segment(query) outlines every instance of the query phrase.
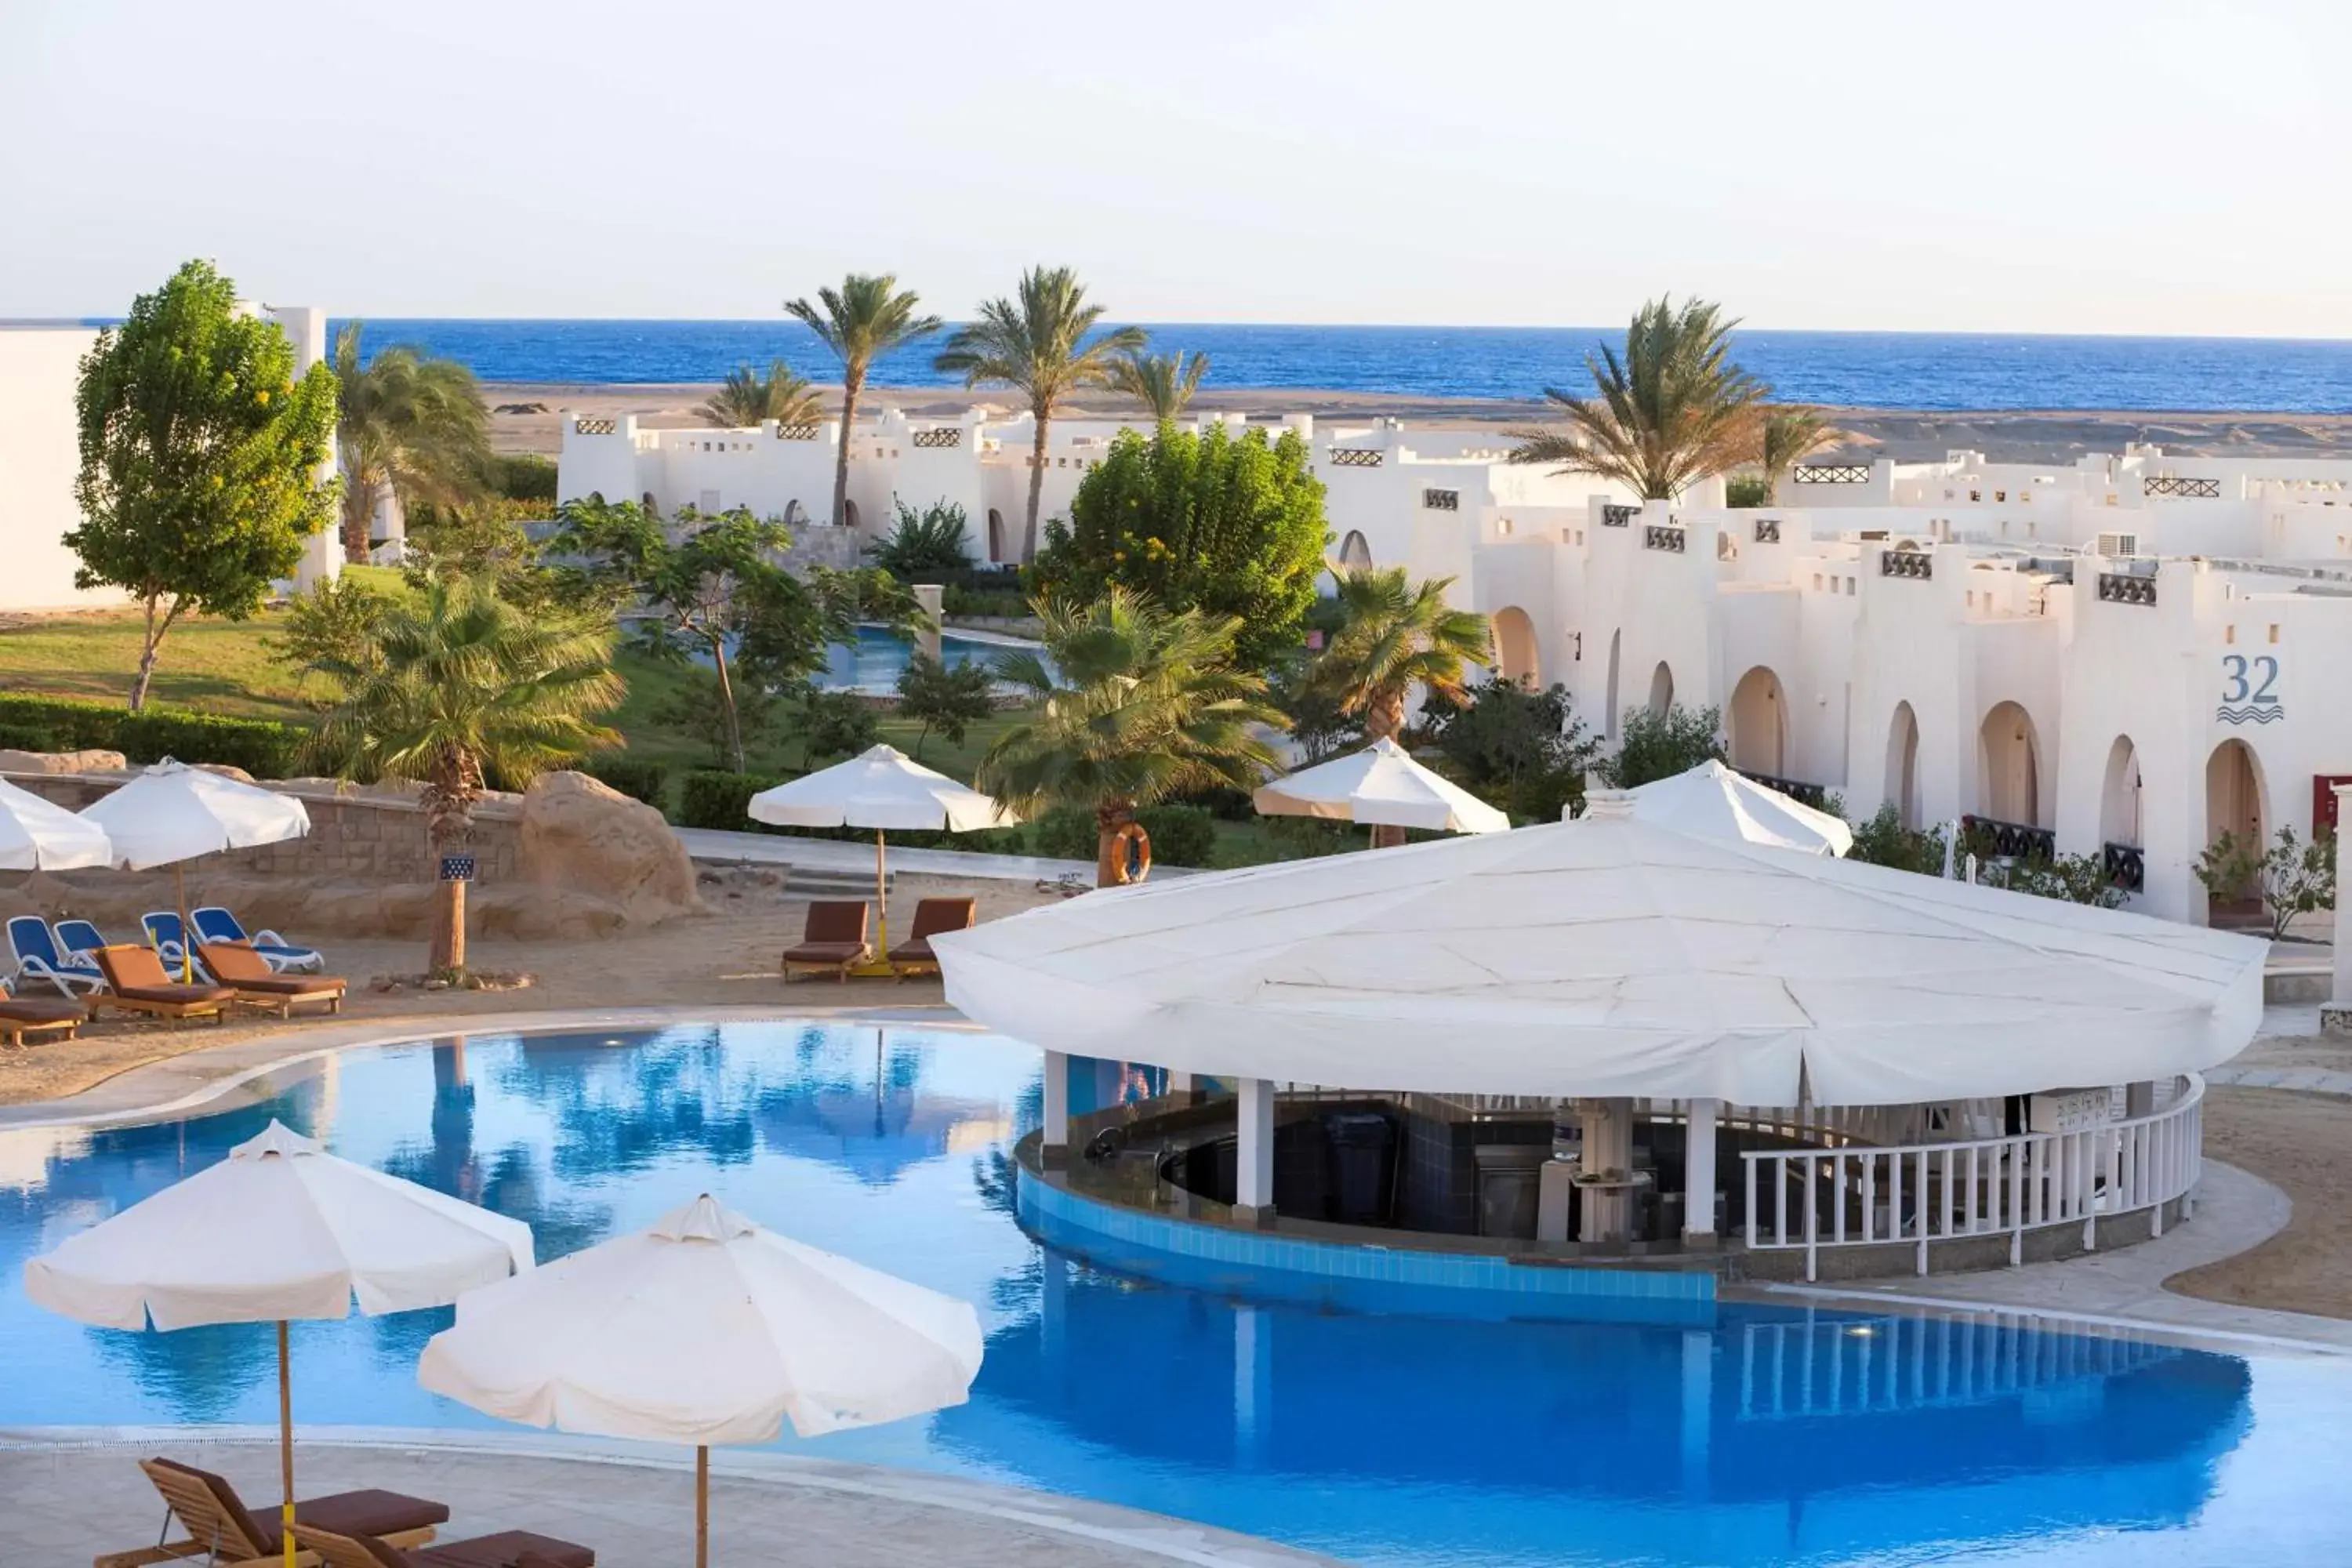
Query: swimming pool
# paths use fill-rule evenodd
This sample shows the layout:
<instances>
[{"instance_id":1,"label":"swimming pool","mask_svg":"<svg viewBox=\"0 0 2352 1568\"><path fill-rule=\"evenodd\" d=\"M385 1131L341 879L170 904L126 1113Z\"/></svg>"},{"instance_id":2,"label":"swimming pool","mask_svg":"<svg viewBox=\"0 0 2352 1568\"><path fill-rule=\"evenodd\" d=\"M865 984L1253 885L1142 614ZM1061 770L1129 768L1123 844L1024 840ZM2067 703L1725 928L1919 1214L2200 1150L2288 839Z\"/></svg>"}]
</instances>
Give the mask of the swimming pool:
<instances>
[{"instance_id":1,"label":"swimming pool","mask_svg":"<svg viewBox=\"0 0 2352 1568\"><path fill-rule=\"evenodd\" d=\"M856 628L855 644L830 646L827 650L827 667L818 684L830 689L887 693L896 692L898 680L911 658L912 641L881 626L861 626ZM940 663L950 668L975 662L988 663L1011 647L1034 646L989 634L948 632L941 633Z\"/></svg>"},{"instance_id":2,"label":"swimming pool","mask_svg":"<svg viewBox=\"0 0 2352 1568\"><path fill-rule=\"evenodd\" d=\"M130 1334L88 1328L34 1310L21 1296L21 1261L210 1161L277 1115L351 1156L528 1220L547 1258L645 1223L702 1189L784 1231L975 1301L990 1338L971 1404L930 1418L784 1447L1045 1489L1195 1519L1368 1563L1472 1564L1990 1563L2079 1566L2352 1562L2352 1512L2340 1480L2352 1368L2330 1361L2239 1356L1949 1321L1728 1305L1712 1331L1328 1315L1137 1286L1045 1255L1011 1220L1009 1146L1040 1112L1037 1053L986 1035L776 1022L634 1035L490 1035L341 1056L251 1108L184 1122L92 1132L0 1132L0 1425L273 1421L272 1336L265 1326ZM416 1388L413 1363L445 1311L295 1326L297 1417L305 1422L483 1427L488 1420Z\"/></svg>"}]
</instances>

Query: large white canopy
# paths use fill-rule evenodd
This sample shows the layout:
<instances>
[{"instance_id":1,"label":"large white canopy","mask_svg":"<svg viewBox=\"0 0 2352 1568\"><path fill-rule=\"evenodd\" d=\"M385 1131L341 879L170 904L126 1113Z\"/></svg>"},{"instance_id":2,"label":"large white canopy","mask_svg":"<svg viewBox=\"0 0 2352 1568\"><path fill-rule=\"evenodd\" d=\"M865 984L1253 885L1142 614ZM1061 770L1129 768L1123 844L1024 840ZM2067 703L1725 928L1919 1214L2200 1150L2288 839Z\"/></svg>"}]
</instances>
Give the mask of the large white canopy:
<instances>
[{"instance_id":1,"label":"large white canopy","mask_svg":"<svg viewBox=\"0 0 2352 1568\"><path fill-rule=\"evenodd\" d=\"M1259 814L1296 816L1454 833L1491 833L1510 828L1507 815L1419 763L1385 736L1365 749L1266 783L1254 793L1253 801Z\"/></svg>"},{"instance_id":2,"label":"large white canopy","mask_svg":"<svg viewBox=\"0 0 2352 1568\"><path fill-rule=\"evenodd\" d=\"M345 1318L355 1295L362 1311L372 1315L448 1304L464 1291L532 1268L532 1237L527 1225L327 1153L321 1145L273 1121L267 1131L232 1150L226 1159L136 1204L24 1265L26 1296L48 1310L109 1328L171 1330L204 1324Z\"/></svg>"},{"instance_id":3,"label":"large white canopy","mask_svg":"<svg viewBox=\"0 0 2352 1568\"><path fill-rule=\"evenodd\" d=\"M1195 1072L1364 1089L1570 1096L1713 1097L1748 1104L1797 1104L1803 1073L1817 1104L1910 1103L2135 1081L2215 1065L2242 1048L2260 1022L2263 942L1832 858L1674 833L1632 819L1625 796L1595 795L1583 820L1105 891L937 938L949 1001L985 1026L1055 1050L1133 1059Z\"/></svg>"},{"instance_id":4,"label":"large white canopy","mask_svg":"<svg viewBox=\"0 0 2352 1568\"><path fill-rule=\"evenodd\" d=\"M1842 818L1806 805L1790 796L1752 781L1717 761L1711 760L1684 773L1632 789L1634 818L1659 826L1706 837L1738 840L1823 855L1843 856L1853 846L1853 831Z\"/></svg>"},{"instance_id":5,"label":"large white canopy","mask_svg":"<svg viewBox=\"0 0 2352 1568\"><path fill-rule=\"evenodd\" d=\"M183 861L213 852L265 845L307 835L310 823L301 800L203 769L167 761L151 766L80 813L111 838L116 866L135 870Z\"/></svg>"},{"instance_id":6,"label":"large white canopy","mask_svg":"<svg viewBox=\"0 0 2352 1568\"><path fill-rule=\"evenodd\" d=\"M752 795L746 809L752 819L778 826L810 827L852 827L886 830L969 831L1013 825L1019 820L992 798L915 763L887 744L877 744L854 759Z\"/></svg>"},{"instance_id":7,"label":"large white canopy","mask_svg":"<svg viewBox=\"0 0 2352 1568\"><path fill-rule=\"evenodd\" d=\"M786 1418L803 1437L903 1417L963 1403L982 1358L982 1332L972 1306L770 1232L705 1196L667 1215L649 1230L608 1241L462 1299L455 1327L432 1338L418 1365L423 1386L506 1420L574 1432L696 1445L765 1442L778 1436Z\"/></svg>"},{"instance_id":8,"label":"large white canopy","mask_svg":"<svg viewBox=\"0 0 2352 1568\"><path fill-rule=\"evenodd\" d=\"M25 789L0 780L0 869L17 870L63 869L112 865L111 843L102 826Z\"/></svg>"}]
</instances>

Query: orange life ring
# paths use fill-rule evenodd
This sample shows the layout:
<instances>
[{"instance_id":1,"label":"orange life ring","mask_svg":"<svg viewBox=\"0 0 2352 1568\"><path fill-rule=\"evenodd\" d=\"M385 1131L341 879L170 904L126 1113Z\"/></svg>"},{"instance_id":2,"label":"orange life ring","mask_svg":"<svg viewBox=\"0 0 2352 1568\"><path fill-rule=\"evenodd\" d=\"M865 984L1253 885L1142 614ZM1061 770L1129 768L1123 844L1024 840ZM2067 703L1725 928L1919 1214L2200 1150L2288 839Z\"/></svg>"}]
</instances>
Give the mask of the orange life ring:
<instances>
[{"instance_id":1,"label":"orange life ring","mask_svg":"<svg viewBox=\"0 0 2352 1568\"><path fill-rule=\"evenodd\" d=\"M1129 820L1122 825L1114 835L1113 885L1126 885L1145 881L1153 864L1150 835L1139 821ZM1129 868L1132 851L1133 869Z\"/></svg>"}]
</instances>

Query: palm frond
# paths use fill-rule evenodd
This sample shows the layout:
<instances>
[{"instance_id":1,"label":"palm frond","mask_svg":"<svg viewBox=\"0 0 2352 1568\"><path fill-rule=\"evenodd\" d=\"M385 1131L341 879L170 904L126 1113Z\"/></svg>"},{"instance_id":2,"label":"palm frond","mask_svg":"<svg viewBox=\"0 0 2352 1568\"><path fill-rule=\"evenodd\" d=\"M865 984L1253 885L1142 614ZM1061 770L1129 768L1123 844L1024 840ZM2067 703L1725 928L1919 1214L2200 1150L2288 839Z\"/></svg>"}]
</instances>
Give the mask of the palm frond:
<instances>
[{"instance_id":1,"label":"palm frond","mask_svg":"<svg viewBox=\"0 0 2352 1568\"><path fill-rule=\"evenodd\" d=\"M1153 354L1131 348L1107 363L1104 384L1111 390L1136 399L1150 411L1157 422L1180 418L1193 397L1210 364L1207 354L1179 352L1171 355Z\"/></svg>"}]
</instances>

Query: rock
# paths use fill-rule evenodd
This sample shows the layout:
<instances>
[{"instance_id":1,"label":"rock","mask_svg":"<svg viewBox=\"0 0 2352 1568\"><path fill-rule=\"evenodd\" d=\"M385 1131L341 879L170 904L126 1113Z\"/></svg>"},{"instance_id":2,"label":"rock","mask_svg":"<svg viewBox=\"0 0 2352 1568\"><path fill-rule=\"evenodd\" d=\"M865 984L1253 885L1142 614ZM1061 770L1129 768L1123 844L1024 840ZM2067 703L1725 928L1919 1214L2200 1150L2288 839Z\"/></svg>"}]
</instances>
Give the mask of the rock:
<instances>
[{"instance_id":1,"label":"rock","mask_svg":"<svg viewBox=\"0 0 2352 1568\"><path fill-rule=\"evenodd\" d=\"M579 773L562 772L541 775L522 797L520 831L520 874L544 894L577 895L569 918L594 921L593 905L611 910L620 926L653 925L676 917L706 913L690 857L659 812Z\"/></svg>"},{"instance_id":2,"label":"rock","mask_svg":"<svg viewBox=\"0 0 2352 1568\"><path fill-rule=\"evenodd\" d=\"M194 769L208 772L243 783L251 784L257 782L252 774L241 768L229 764L207 763L189 764Z\"/></svg>"},{"instance_id":3,"label":"rock","mask_svg":"<svg viewBox=\"0 0 2352 1568\"><path fill-rule=\"evenodd\" d=\"M119 752L94 750L60 752L39 752L0 748L0 773L67 774L125 772L128 768L127 759Z\"/></svg>"}]
</instances>

